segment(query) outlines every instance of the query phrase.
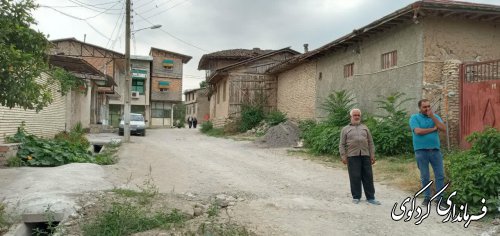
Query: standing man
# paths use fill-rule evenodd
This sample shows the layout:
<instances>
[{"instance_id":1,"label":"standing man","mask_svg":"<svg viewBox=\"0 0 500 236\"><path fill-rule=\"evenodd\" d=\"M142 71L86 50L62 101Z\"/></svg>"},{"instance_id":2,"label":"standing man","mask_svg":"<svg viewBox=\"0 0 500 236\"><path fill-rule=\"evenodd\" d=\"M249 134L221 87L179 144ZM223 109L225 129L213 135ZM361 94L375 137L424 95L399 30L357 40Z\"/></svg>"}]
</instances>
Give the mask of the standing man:
<instances>
[{"instance_id":1,"label":"standing man","mask_svg":"<svg viewBox=\"0 0 500 236\"><path fill-rule=\"evenodd\" d=\"M446 127L440 117L432 112L429 100L423 99L418 102L418 105L420 112L412 115L409 122L411 130L412 130L413 144L417 165L420 171L420 175L422 187L426 186L430 180L429 163L432 167L435 178L436 192L442 189L444 185L444 171L443 158L440 149L440 143L438 131L446 131ZM428 205L431 197L431 192L430 188L427 188L424 193L424 200L421 204L426 206ZM443 196L439 196L436 200L437 202Z\"/></svg>"},{"instance_id":2,"label":"standing man","mask_svg":"<svg viewBox=\"0 0 500 236\"><path fill-rule=\"evenodd\" d=\"M361 111L358 109L352 109L350 112L351 120L350 124L344 127L341 132L339 147L340 155L344 164L347 164L349 176L351 192L353 199L353 203L358 204L361 198L362 192L361 185L363 187L368 203L376 205L382 204L374 198L375 190L373 180L372 166L375 162L375 150L373 140L369 129L363 124L361 124Z\"/></svg>"}]
</instances>

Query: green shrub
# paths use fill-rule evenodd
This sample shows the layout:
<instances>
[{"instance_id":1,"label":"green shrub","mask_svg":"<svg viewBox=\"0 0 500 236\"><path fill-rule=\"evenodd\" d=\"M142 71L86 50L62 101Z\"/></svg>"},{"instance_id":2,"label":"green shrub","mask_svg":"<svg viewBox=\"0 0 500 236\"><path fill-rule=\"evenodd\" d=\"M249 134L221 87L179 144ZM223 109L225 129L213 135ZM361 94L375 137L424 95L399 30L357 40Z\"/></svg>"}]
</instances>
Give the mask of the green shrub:
<instances>
[{"instance_id":1,"label":"green shrub","mask_svg":"<svg viewBox=\"0 0 500 236\"><path fill-rule=\"evenodd\" d=\"M5 233L7 233L8 229L11 224L11 222L9 221L7 213L5 208L5 204L4 204L0 202L0 235L2 235Z\"/></svg>"},{"instance_id":2,"label":"green shrub","mask_svg":"<svg viewBox=\"0 0 500 236\"><path fill-rule=\"evenodd\" d=\"M251 105L245 104L241 107L240 128L240 132L245 132L257 126L264 118L264 111L262 106L258 105Z\"/></svg>"},{"instance_id":3,"label":"green shrub","mask_svg":"<svg viewBox=\"0 0 500 236\"><path fill-rule=\"evenodd\" d=\"M313 120L302 120L300 121L299 122L299 129L301 132L299 137L303 139L306 133L311 129L317 125L317 122Z\"/></svg>"},{"instance_id":4,"label":"green shrub","mask_svg":"<svg viewBox=\"0 0 500 236\"><path fill-rule=\"evenodd\" d=\"M341 127L335 127L330 124L326 123L321 123L317 125L311 126L303 132L304 143L305 147L309 148L312 153L320 155L322 154L333 155L339 155L339 145L340 139Z\"/></svg>"},{"instance_id":5,"label":"green shrub","mask_svg":"<svg viewBox=\"0 0 500 236\"><path fill-rule=\"evenodd\" d=\"M225 134L223 129L219 128L214 128L205 133L208 134L206 135L217 137L224 136L224 134Z\"/></svg>"},{"instance_id":6,"label":"green shrub","mask_svg":"<svg viewBox=\"0 0 500 236\"><path fill-rule=\"evenodd\" d=\"M475 132L466 138L472 144L472 148L467 151L450 154L447 158L445 167L452 184L449 192L457 191L457 195L453 197L457 203L462 204L467 203L472 212L479 212L483 205L480 199L485 198L488 209L497 209L500 205L500 162L498 158L499 154L498 144L499 144L500 131L493 128L487 128L481 132Z\"/></svg>"},{"instance_id":7,"label":"green shrub","mask_svg":"<svg viewBox=\"0 0 500 236\"><path fill-rule=\"evenodd\" d=\"M213 123L210 121L208 121L201 124L201 131L202 133L206 133L211 130L213 129Z\"/></svg>"},{"instance_id":8,"label":"green shrub","mask_svg":"<svg viewBox=\"0 0 500 236\"><path fill-rule=\"evenodd\" d=\"M25 163L17 156L12 156L7 159L7 166L12 167L20 167L25 165Z\"/></svg>"},{"instance_id":9,"label":"green shrub","mask_svg":"<svg viewBox=\"0 0 500 236\"><path fill-rule=\"evenodd\" d=\"M276 110L268 113L265 118L266 122L270 124L272 126L274 126L286 121L287 120L286 115L286 114L280 111Z\"/></svg>"},{"instance_id":10,"label":"green shrub","mask_svg":"<svg viewBox=\"0 0 500 236\"><path fill-rule=\"evenodd\" d=\"M498 162L500 162L500 131L494 128L488 127L490 128L486 128L481 132L475 132L467 137L467 141L473 143L472 149L474 152L483 154L490 158L494 159Z\"/></svg>"},{"instance_id":11,"label":"green shrub","mask_svg":"<svg viewBox=\"0 0 500 236\"><path fill-rule=\"evenodd\" d=\"M328 112L328 117L327 122L334 126L338 127L342 127L350 123L350 116L349 111L356 105L354 102L354 97L348 92L344 90L339 91L335 91L328 96L325 101L321 106L321 108Z\"/></svg>"},{"instance_id":12,"label":"green shrub","mask_svg":"<svg viewBox=\"0 0 500 236\"><path fill-rule=\"evenodd\" d=\"M77 124L70 132L61 132L56 135L54 139L39 138L26 132L23 125L19 126L17 133L12 136L7 137L7 142L17 142L21 143L16 157L8 159L8 165L13 167L20 166L37 166L41 167L54 166L58 166L70 163L95 163L103 165L114 164L117 160L113 155L117 150L120 144L108 144L103 153L98 154L94 157L89 150L90 144L85 135L85 131L81 126L81 124Z\"/></svg>"},{"instance_id":13,"label":"green shrub","mask_svg":"<svg viewBox=\"0 0 500 236\"><path fill-rule=\"evenodd\" d=\"M378 108L384 111L384 116L381 116L378 120L373 117L368 117L365 124L368 126L372 134L377 154L388 155L397 155L413 152L411 130L409 126L409 117L404 109L400 109L401 105L410 100L409 98L403 99L405 94L397 92L387 97L379 96L381 99L376 101Z\"/></svg>"},{"instance_id":14,"label":"green shrub","mask_svg":"<svg viewBox=\"0 0 500 236\"><path fill-rule=\"evenodd\" d=\"M84 225L83 228L84 235L90 236L111 235L109 236L130 235L134 233L147 231L156 228L169 228L172 224L181 223L187 219L182 213L177 210L173 210L169 213L160 211L153 214L149 213L147 208L132 205L128 203L116 203L116 202L111 204L111 208L99 215L92 221Z\"/></svg>"},{"instance_id":15,"label":"green shrub","mask_svg":"<svg viewBox=\"0 0 500 236\"><path fill-rule=\"evenodd\" d=\"M237 120L232 120L228 122L224 125L223 130L225 134L237 134L239 131L239 127L241 126L241 122L238 118Z\"/></svg>"}]
</instances>

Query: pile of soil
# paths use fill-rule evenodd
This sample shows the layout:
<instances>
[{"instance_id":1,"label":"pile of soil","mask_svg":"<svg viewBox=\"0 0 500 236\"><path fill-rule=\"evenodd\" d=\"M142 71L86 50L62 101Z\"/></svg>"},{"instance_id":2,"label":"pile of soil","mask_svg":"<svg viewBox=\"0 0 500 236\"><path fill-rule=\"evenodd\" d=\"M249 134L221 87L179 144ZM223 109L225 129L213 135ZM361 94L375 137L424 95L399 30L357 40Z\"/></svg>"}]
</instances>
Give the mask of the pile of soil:
<instances>
[{"instance_id":1,"label":"pile of soil","mask_svg":"<svg viewBox=\"0 0 500 236\"><path fill-rule=\"evenodd\" d=\"M293 147L297 145L300 139L300 130L297 124L291 121L286 121L270 128L263 137L260 141L269 147Z\"/></svg>"}]
</instances>

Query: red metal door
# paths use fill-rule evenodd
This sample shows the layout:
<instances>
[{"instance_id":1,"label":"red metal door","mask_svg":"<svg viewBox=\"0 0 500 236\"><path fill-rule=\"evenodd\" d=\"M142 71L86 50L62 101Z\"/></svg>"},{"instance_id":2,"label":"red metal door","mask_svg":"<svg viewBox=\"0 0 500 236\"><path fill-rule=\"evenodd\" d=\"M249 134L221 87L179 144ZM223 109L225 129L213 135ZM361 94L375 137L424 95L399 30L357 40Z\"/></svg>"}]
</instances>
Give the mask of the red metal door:
<instances>
[{"instance_id":1,"label":"red metal door","mask_svg":"<svg viewBox=\"0 0 500 236\"><path fill-rule=\"evenodd\" d=\"M461 91L461 102L460 111L461 115L460 124L460 146L465 149L471 146L465 140L466 137L473 132L482 130L487 126L495 127L500 130L500 60L470 64L463 64L460 71Z\"/></svg>"}]
</instances>

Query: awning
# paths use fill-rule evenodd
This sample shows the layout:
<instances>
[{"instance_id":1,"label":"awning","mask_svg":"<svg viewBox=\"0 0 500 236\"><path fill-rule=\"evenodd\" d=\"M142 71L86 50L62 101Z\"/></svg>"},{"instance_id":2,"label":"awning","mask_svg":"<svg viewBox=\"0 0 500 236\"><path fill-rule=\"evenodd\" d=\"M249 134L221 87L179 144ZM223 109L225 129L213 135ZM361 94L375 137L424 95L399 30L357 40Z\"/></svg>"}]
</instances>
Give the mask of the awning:
<instances>
[{"instance_id":1,"label":"awning","mask_svg":"<svg viewBox=\"0 0 500 236\"><path fill-rule=\"evenodd\" d=\"M172 68L174 65L174 61L171 59L164 59L162 63L163 67L170 68Z\"/></svg>"},{"instance_id":2,"label":"awning","mask_svg":"<svg viewBox=\"0 0 500 236\"><path fill-rule=\"evenodd\" d=\"M158 82L159 88L169 88L170 82L168 81L160 81Z\"/></svg>"}]
</instances>

